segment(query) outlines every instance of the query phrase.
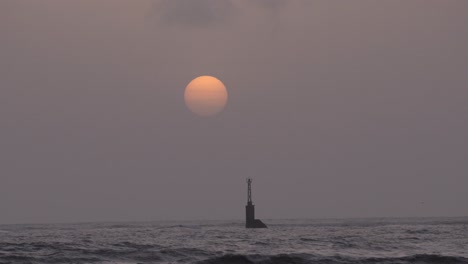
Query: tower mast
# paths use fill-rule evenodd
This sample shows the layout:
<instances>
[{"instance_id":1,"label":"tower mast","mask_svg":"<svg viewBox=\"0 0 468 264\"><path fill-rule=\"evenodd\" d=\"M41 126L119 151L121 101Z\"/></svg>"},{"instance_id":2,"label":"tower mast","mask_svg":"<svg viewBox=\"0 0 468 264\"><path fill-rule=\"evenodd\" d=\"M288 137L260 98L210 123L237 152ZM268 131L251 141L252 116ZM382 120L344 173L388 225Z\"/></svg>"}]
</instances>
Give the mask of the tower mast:
<instances>
[{"instance_id":1,"label":"tower mast","mask_svg":"<svg viewBox=\"0 0 468 264\"><path fill-rule=\"evenodd\" d=\"M247 178L248 188L248 201L247 199L248 204L252 204L252 200L251 185L252 180L251 178Z\"/></svg>"}]
</instances>

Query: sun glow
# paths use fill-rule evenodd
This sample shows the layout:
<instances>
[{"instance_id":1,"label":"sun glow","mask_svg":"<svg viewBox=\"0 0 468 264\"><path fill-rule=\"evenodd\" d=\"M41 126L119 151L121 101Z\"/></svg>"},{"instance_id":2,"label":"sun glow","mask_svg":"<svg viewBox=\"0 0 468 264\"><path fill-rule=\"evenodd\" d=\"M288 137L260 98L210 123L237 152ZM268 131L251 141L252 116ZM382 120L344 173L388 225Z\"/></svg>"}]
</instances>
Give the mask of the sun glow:
<instances>
[{"instance_id":1,"label":"sun glow","mask_svg":"<svg viewBox=\"0 0 468 264\"><path fill-rule=\"evenodd\" d=\"M218 79L214 77L210 76L201 76L192 80L187 86L185 90L184 96L185 102L188 108L194 113L201 116L212 116L222 111L227 103L228 95L226 88L222 82Z\"/></svg>"}]
</instances>

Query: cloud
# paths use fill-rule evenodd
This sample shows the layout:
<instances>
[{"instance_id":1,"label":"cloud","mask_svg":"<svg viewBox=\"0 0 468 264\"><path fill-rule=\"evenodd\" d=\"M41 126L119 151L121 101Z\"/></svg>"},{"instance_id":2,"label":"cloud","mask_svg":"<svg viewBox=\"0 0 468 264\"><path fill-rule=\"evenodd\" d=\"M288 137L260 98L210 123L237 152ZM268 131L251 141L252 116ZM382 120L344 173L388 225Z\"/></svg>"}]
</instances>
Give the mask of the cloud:
<instances>
[{"instance_id":1,"label":"cloud","mask_svg":"<svg viewBox=\"0 0 468 264\"><path fill-rule=\"evenodd\" d=\"M282 7L286 4L286 1L284 0L255 0L251 2L249 2L258 5L262 7L271 9L276 10L280 9Z\"/></svg>"},{"instance_id":2,"label":"cloud","mask_svg":"<svg viewBox=\"0 0 468 264\"><path fill-rule=\"evenodd\" d=\"M160 20L162 22L167 25L182 26L186 26L202 28L211 27L224 24L232 17L236 10L236 8L231 0L196 0L159 0L154 3L154 13Z\"/></svg>"}]
</instances>

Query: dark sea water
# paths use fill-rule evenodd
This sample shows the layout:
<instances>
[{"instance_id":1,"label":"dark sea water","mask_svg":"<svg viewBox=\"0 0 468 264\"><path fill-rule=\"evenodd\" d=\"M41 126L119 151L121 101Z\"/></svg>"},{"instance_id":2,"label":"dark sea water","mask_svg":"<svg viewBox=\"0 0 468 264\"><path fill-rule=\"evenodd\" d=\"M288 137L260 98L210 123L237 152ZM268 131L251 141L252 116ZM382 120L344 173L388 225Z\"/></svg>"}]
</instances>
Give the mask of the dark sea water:
<instances>
[{"instance_id":1,"label":"dark sea water","mask_svg":"<svg viewBox=\"0 0 468 264\"><path fill-rule=\"evenodd\" d=\"M367 263L468 263L468 218L427 218L423 219L355 219L333 220L265 220L269 229L246 230L241 221L156 222L138 223L93 223L37 225L0 225L0 263L225 263L229 264L240 263Z\"/></svg>"}]
</instances>

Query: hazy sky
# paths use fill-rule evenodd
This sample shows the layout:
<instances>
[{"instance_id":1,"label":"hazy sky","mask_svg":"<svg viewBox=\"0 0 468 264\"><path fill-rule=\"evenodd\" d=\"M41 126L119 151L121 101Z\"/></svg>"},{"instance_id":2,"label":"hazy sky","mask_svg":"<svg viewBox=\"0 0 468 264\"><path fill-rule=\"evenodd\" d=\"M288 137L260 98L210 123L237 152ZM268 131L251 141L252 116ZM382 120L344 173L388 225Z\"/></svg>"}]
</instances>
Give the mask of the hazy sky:
<instances>
[{"instance_id":1,"label":"hazy sky","mask_svg":"<svg viewBox=\"0 0 468 264\"><path fill-rule=\"evenodd\" d=\"M196 0L0 0L0 223L197 219L244 219L246 196L245 177L253 177L253 198L259 218L422 216L468 216L468 0L356 0L352 1L308 0ZM183 100L185 86L198 75L213 75L224 82L229 92L229 102L224 112L212 118L201 118L188 111Z\"/></svg>"}]
</instances>

